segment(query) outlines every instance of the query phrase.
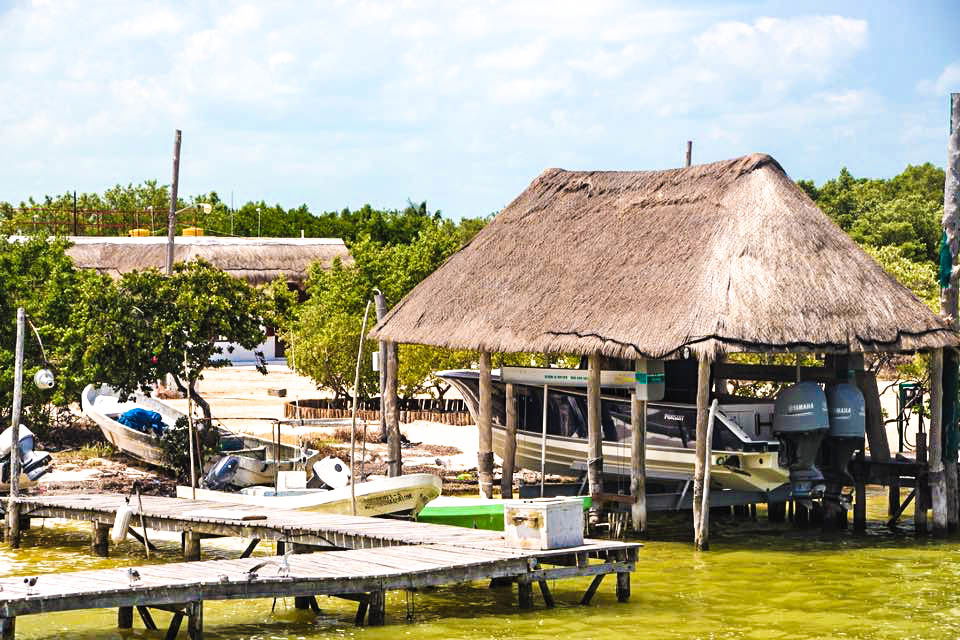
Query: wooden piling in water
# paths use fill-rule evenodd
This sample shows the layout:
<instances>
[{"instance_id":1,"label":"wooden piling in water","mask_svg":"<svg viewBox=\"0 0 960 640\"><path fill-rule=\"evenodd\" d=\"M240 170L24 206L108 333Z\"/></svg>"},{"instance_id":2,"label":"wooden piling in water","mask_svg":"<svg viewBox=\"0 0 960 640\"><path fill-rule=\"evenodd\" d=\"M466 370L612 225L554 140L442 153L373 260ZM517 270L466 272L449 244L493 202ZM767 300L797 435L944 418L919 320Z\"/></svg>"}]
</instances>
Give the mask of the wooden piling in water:
<instances>
[{"instance_id":1,"label":"wooden piling in water","mask_svg":"<svg viewBox=\"0 0 960 640\"><path fill-rule=\"evenodd\" d=\"M709 509L703 509L704 483L706 472L706 466L708 407L710 399L710 376L711 372L710 361L705 357L701 355L698 366L697 407L695 461L693 484L693 496L694 540L696 549L703 551L709 549Z\"/></svg>"},{"instance_id":2,"label":"wooden piling in water","mask_svg":"<svg viewBox=\"0 0 960 640\"><path fill-rule=\"evenodd\" d=\"M183 551L184 559L188 561L199 561L201 557L201 549L200 534L192 531L185 531L183 534Z\"/></svg>"},{"instance_id":3,"label":"wooden piling in water","mask_svg":"<svg viewBox=\"0 0 960 640\"><path fill-rule=\"evenodd\" d=\"M589 490L592 500L589 515L590 524L596 524L599 520L603 505L599 500L604 491L603 486L603 465L602 442L603 438L601 418L601 390L600 386L601 358L600 353L591 353L588 358L587 423L588 452L587 471Z\"/></svg>"},{"instance_id":4,"label":"wooden piling in water","mask_svg":"<svg viewBox=\"0 0 960 640\"><path fill-rule=\"evenodd\" d=\"M109 551L109 545L110 525L96 521L91 521L91 551L94 555L102 557L108 557Z\"/></svg>"},{"instance_id":5,"label":"wooden piling in water","mask_svg":"<svg viewBox=\"0 0 960 640\"><path fill-rule=\"evenodd\" d=\"M647 402L639 399L635 390L631 395L631 428L632 432L631 445L631 494L635 500L631 508L632 526L634 531L640 535L647 535L646 473L646 448L645 444L647 428Z\"/></svg>"}]
</instances>

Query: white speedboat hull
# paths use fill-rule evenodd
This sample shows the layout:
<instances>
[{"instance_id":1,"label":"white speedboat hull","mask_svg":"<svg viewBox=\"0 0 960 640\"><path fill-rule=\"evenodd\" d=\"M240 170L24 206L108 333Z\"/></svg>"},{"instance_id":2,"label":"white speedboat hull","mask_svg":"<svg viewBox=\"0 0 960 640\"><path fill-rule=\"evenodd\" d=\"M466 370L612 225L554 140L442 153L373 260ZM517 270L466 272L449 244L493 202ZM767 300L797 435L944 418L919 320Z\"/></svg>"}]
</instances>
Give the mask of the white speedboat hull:
<instances>
[{"instance_id":1,"label":"white speedboat hull","mask_svg":"<svg viewBox=\"0 0 960 640\"><path fill-rule=\"evenodd\" d=\"M374 516L398 513L410 513L415 515L429 502L439 496L442 490L442 481L438 476L420 473L358 483L354 486L358 516ZM348 515L353 514L350 486L328 490L294 490L275 495L252 495L177 486L177 498L191 498L195 495L195 499L237 504Z\"/></svg>"}]
</instances>

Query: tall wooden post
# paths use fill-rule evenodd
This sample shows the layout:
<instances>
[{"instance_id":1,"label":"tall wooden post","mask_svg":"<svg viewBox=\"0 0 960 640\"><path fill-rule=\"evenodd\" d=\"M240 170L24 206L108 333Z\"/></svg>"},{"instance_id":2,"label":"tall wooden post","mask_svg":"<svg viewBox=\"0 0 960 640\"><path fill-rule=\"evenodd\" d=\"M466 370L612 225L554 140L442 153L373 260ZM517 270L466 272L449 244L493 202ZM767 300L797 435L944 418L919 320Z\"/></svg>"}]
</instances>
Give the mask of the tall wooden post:
<instances>
[{"instance_id":1,"label":"tall wooden post","mask_svg":"<svg viewBox=\"0 0 960 640\"><path fill-rule=\"evenodd\" d=\"M506 418L502 476L501 483L501 491L502 497L508 499L512 498L513 477L515 469L515 460L517 444L517 410L514 385L508 382L505 386L505 410Z\"/></svg>"},{"instance_id":2,"label":"tall wooden post","mask_svg":"<svg viewBox=\"0 0 960 640\"><path fill-rule=\"evenodd\" d=\"M388 429L385 415L386 411L385 405L386 385L387 340L379 340L378 344L379 350L379 373L380 409L380 438L381 442L388 442ZM375 290L375 300L376 318L379 323L387 313L387 307L385 297L381 291Z\"/></svg>"},{"instance_id":3,"label":"tall wooden post","mask_svg":"<svg viewBox=\"0 0 960 640\"><path fill-rule=\"evenodd\" d=\"M7 507L7 540L12 548L20 548L20 510L18 501L21 469L19 451L19 430L22 408L22 393L24 358L24 344L26 328L26 315L24 307L17 309L16 327L13 400L10 432L11 442L11 450L9 458L10 484L10 497Z\"/></svg>"},{"instance_id":4,"label":"tall wooden post","mask_svg":"<svg viewBox=\"0 0 960 640\"><path fill-rule=\"evenodd\" d=\"M393 342L387 342L387 356L385 365L386 371L385 379L384 408L388 438L388 477L397 477L402 475L401 437L399 423L398 398L398 383L397 374L398 368L397 345Z\"/></svg>"},{"instance_id":5,"label":"tall wooden post","mask_svg":"<svg viewBox=\"0 0 960 640\"><path fill-rule=\"evenodd\" d=\"M958 281L960 273L956 266L958 250L960 246L960 93L952 93L950 97L950 133L948 139L948 155L945 174L944 199L944 208L942 224L951 256L951 271L947 288L941 290L941 314L955 330L958 326ZM948 528L955 529L960 525L960 490L958 490L956 452L950 451L944 462L947 491ZM948 432L954 430L956 425L950 424L944 426ZM960 413L960 407L955 407L953 418L956 419ZM956 398L949 398L950 403L956 403ZM956 362L955 358L950 358L951 365Z\"/></svg>"},{"instance_id":6,"label":"tall wooden post","mask_svg":"<svg viewBox=\"0 0 960 640\"><path fill-rule=\"evenodd\" d=\"M587 394L588 450L587 471L589 491L592 498L592 505L590 509L590 520L592 524L598 522L603 506L598 498L603 492L603 457L602 450L603 434L602 427L600 375L601 371L601 357L599 353L591 353L588 358L588 390Z\"/></svg>"},{"instance_id":7,"label":"tall wooden post","mask_svg":"<svg viewBox=\"0 0 960 640\"><path fill-rule=\"evenodd\" d=\"M693 513L696 550L704 551L709 549L709 509L703 506L704 490L705 464L709 398L710 392L710 375L711 371L710 362L704 355L699 358L698 372L697 395L697 412L694 474L693 483Z\"/></svg>"},{"instance_id":8,"label":"tall wooden post","mask_svg":"<svg viewBox=\"0 0 960 640\"><path fill-rule=\"evenodd\" d=\"M930 486L931 504L933 515L933 534L940 536L945 535L947 531L947 509L946 486L942 453L942 421L943 395L942 391L943 353L942 349L935 349L931 355L931 417L928 435L928 481Z\"/></svg>"},{"instance_id":9,"label":"tall wooden post","mask_svg":"<svg viewBox=\"0 0 960 640\"><path fill-rule=\"evenodd\" d=\"M647 402L638 398L635 391L631 396L631 429L632 433L631 448L631 495L636 499L631 508L632 524L634 531L639 534L647 534L647 515L645 473L646 451L645 443L647 427Z\"/></svg>"},{"instance_id":10,"label":"tall wooden post","mask_svg":"<svg viewBox=\"0 0 960 640\"><path fill-rule=\"evenodd\" d=\"M479 441L478 462L479 491L481 497L492 498L493 492L493 463L492 440L492 392L491 369L491 354L485 351L480 353L479 372L479 401L478 434Z\"/></svg>"},{"instance_id":11,"label":"tall wooden post","mask_svg":"<svg viewBox=\"0 0 960 640\"><path fill-rule=\"evenodd\" d=\"M171 189L171 197L168 215L168 236L166 258L166 273L172 275L174 259L174 244L176 221L176 215L178 195L179 170L181 141L181 132L178 128L175 132L173 159L173 165Z\"/></svg>"}]
</instances>

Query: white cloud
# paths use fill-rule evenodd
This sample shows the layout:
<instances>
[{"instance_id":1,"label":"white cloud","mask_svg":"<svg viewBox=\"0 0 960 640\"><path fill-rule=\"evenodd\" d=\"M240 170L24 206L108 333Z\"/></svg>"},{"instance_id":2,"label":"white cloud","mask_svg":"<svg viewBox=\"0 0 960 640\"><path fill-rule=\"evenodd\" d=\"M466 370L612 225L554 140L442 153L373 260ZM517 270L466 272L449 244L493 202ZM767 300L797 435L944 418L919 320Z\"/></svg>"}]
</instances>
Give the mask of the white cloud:
<instances>
[{"instance_id":1,"label":"white cloud","mask_svg":"<svg viewBox=\"0 0 960 640\"><path fill-rule=\"evenodd\" d=\"M943 94L960 91L960 59L948 65L939 76L934 84L934 88L937 93Z\"/></svg>"}]
</instances>

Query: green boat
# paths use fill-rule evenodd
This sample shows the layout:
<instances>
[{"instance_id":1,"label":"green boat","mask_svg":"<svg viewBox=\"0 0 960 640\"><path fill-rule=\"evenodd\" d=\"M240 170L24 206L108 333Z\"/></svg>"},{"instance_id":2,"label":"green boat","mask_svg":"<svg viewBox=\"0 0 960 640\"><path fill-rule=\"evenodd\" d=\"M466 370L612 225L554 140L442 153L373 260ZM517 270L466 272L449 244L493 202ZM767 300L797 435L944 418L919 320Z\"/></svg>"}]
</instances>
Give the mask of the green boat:
<instances>
[{"instance_id":1,"label":"green boat","mask_svg":"<svg viewBox=\"0 0 960 640\"><path fill-rule=\"evenodd\" d=\"M428 503L420 512L417 517L418 522L424 522L498 531L504 530L504 504L508 500L449 496L441 496ZM584 510L588 509L592 503L589 496L582 496Z\"/></svg>"}]
</instances>

